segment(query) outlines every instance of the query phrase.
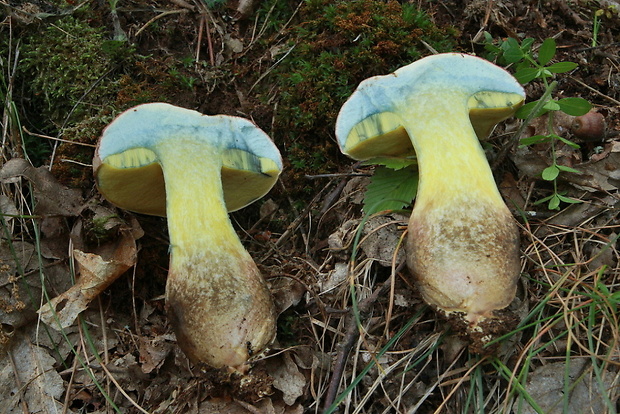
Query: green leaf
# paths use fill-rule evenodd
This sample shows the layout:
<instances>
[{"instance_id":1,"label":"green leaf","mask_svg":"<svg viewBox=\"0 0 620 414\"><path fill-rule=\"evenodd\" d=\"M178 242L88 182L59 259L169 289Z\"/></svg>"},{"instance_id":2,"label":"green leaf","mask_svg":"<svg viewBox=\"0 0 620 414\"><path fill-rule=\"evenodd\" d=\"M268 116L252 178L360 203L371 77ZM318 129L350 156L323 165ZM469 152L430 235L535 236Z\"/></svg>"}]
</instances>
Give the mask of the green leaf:
<instances>
[{"instance_id":1,"label":"green leaf","mask_svg":"<svg viewBox=\"0 0 620 414\"><path fill-rule=\"evenodd\" d=\"M557 101L554 100L550 100L544 104L543 107L543 108L548 110L551 111L556 111L560 110L560 106Z\"/></svg>"},{"instance_id":2,"label":"green leaf","mask_svg":"<svg viewBox=\"0 0 620 414\"><path fill-rule=\"evenodd\" d=\"M563 98L557 101L561 111L569 115L576 116L584 115L589 112L592 106L588 101L582 98L573 97L571 98Z\"/></svg>"},{"instance_id":3,"label":"green leaf","mask_svg":"<svg viewBox=\"0 0 620 414\"><path fill-rule=\"evenodd\" d=\"M514 74L514 77L522 84L526 84L533 80L539 76L539 69L535 68L527 67L519 70Z\"/></svg>"},{"instance_id":4,"label":"green leaf","mask_svg":"<svg viewBox=\"0 0 620 414\"><path fill-rule=\"evenodd\" d=\"M521 49L525 52L529 52L530 49L534 42L534 38L525 38L521 43Z\"/></svg>"},{"instance_id":5,"label":"green leaf","mask_svg":"<svg viewBox=\"0 0 620 414\"><path fill-rule=\"evenodd\" d=\"M560 201L559 195L555 194L554 194L549 201L548 208L550 210L555 210L559 209Z\"/></svg>"},{"instance_id":6,"label":"green leaf","mask_svg":"<svg viewBox=\"0 0 620 414\"><path fill-rule=\"evenodd\" d=\"M557 165L556 163L556 167L561 171L569 172L579 174L581 174L581 171L575 169L567 166L561 165Z\"/></svg>"},{"instance_id":7,"label":"green leaf","mask_svg":"<svg viewBox=\"0 0 620 414\"><path fill-rule=\"evenodd\" d=\"M492 44L494 39L493 38L493 37L489 32L485 31L484 30L483 35L485 39L485 42Z\"/></svg>"},{"instance_id":8,"label":"green leaf","mask_svg":"<svg viewBox=\"0 0 620 414\"><path fill-rule=\"evenodd\" d=\"M535 136L527 137L520 139L520 145L522 146L526 146L535 144L540 143L548 142L552 139L548 136L544 135L533 135Z\"/></svg>"},{"instance_id":9,"label":"green leaf","mask_svg":"<svg viewBox=\"0 0 620 414\"><path fill-rule=\"evenodd\" d=\"M533 101L527 103L518 109L516 113L515 114L516 117L520 119L525 119L529 117L531 112L534 110L539 101ZM544 108L540 108L542 109L535 114L534 113L534 117L538 117L547 112Z\"/></svg>"},{"instance_id":10,"label":"green leaf","mask_svg":"<svg viewBox=\"0 0 620 414\"><path fill-rule=\"evenodd\" d=\"M382 166L376 168L375 172L367 188L364 198L364 205L363 209L366 214L372 214L386 210L396 210L401 209L405 206L410 205L417 192L418 180L418 175L417 168L411 166L399 170L395 170Z\"/></svg>"},{"instance_id":11,"label":"green leaf","mask_svg":"<svg viewBox=\"0 0 620 414\"><path fill-rule=\"evenodd\" d=\"M560 170L557 165L551 165L543 170L542 173L542 178L547 181L554 181L558 176L560 172Z\"/></svg>"},{"instance_id":12,"label":"green leaf","mask_svg":"<svg viewBox=\"0 0 620 414\"><path fill-rule=\"evenodd\" d=\"M555 195L555 194L548 196L533 203L535 205L539 205L548 201L552 199Z\"/></svg>"},{"instance_id":13,"label":"green leaf","mask_svg":"<svg viewBox=\"0 0 620 414\"><path fill-rule=\"evenodd\" d=\"M557 62L545 68L550 72L555 73L563 73L568 72L575 69L578 65L577 63L571 62Z\"/></svg>"},{"instance_id":14,"label":"green leaf","mask_svg":"<svg viewBox=\"0 0 620 414\"><path fill-rule=\"evenodd\" d=\"M503 56L507 63L515 63L523 59L524 55L516 39L512 38L508 38L507 40L503 42L501 46L504 51Z\"/></svg>"},{"instance_id":15,"label":"green leaf","mask_svg":"<svg viewBox=\"0 0 620 414\"><path fill-rule=\"evenodd\" d=\"M362 165L381 165L389 168L395 170L399 170L411 166L417 166L417 159L409 157L410 158L394 157L378 157L363 162Z\"/></svg>"},{"instance_id":16,"label":"green leaf","mask_svg":"<svg viewBox=\"0 0 620 414\"><path fill-rule=\"evenodd\" d=\"M538 60L541 65L545 65L555 56L556 50L556 41L552 38L546 38L543 42L539 49L538 56Z\"/></svg>"},{"instance_id":17,"label":"green leaf","mask_svg":"<svg viewBox=\"0 0 620 414\"><path fill-rule=\"evenodd\" d=\"M569 146L575 149L578 149L582 147L578 144L572 141L560 136L557 136L556 138Z\"/></svg>"},{"instance_id":18,"label":"green leaf","mask_svg":"<svg viewBox=\"0 0 620 414\"><path fill-rule=\"evenodd\" d=\"M561 201L566 203L575 204L582 203L582 201L580 200L567 197L560 194L557 194L557 198Z\"/></svg>"}]
</instances>

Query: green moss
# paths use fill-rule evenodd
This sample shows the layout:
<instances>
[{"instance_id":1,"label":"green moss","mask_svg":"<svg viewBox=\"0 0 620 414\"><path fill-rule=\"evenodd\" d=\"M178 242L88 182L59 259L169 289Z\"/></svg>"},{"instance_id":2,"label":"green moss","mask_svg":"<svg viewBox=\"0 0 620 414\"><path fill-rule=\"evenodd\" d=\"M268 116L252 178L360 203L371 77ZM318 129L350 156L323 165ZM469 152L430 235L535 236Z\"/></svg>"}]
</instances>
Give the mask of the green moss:
<instances>
[{"instance_id":1,"label":"green moss","mask_svg":"<svg viewBox=\"0 0 620 414\"><path fill-rule=\"evenodd\" d=\"M44 25L27 37L22 48L22 59L19 66L19 77L27 91L33 111L36 107L42 118L51 119L58 127L80 120L85 116L97 113L102 103L114 101L118 88L110 73L114 70L119 57L126 55L126 45L110 44L103 29L91 27L83 21L79 20L72 16L67 16L50 24Z\"/></svg>"},{"instance_id":2,"label":"green moss","mask_svg":"<svg viewBox=\"0 0 620 414\"><path fill-rule=\"evenodd\" d=\"M456 29L436 27L425 13L409 3L371 0L357 1L308 0L299 12L300 23L290 28L292 50L273 73L273 78L280 88L279 112L275 115L276 139L282 147L287 149L287 155L294 169L301 174L333 171L340 152L332 139L335 122L341 106L362 80L375 75L389 73L429 53L424 42L440 52L452 50L455 44Z\"/></svg>"}]
</instances>

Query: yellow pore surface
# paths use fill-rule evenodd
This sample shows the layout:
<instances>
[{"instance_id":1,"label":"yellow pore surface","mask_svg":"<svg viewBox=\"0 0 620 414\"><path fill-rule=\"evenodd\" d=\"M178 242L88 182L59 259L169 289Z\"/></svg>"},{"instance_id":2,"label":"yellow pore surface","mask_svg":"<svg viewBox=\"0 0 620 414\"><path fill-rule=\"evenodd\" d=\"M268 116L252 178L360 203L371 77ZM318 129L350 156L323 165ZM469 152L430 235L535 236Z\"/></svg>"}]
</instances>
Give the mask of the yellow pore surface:
<instances>
[{"instance_id":1,"label":"yellow pore surface","mask_svg":"<svg viewBox=\"0 0 620 414\"><path fill-rule=\"evenodd\" d=\"M108 156L97 170L97 182L99 189L110 202L122 208L144 214L166 216L166 192L163 173L161 165L162 156L147 148L135 148ZM187 159L175 161L185 169L184 176L191 172L198 172L209 163L219 163L221 167L220 177L227 211L235 211L249 204L269 191L279 174L280 170L276 162L268 158L260 157L240 149L222 149L211 148L211 159L201 158L200 148L210 146L202 142L196 142L189 139L184 140L194 152ZM174 156L175 151L180 151L181 140L173 139L172 151L168 156Z\"/></svg>"}]
</instances>

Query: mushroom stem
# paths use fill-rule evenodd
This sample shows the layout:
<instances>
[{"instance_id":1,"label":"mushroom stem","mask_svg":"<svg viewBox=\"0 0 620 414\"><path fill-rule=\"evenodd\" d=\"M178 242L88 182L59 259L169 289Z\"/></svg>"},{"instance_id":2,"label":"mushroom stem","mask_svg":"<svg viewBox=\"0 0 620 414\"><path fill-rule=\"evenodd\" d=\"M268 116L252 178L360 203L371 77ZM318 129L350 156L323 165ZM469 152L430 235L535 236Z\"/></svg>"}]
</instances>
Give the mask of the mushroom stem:
<instances>
[{"instance_id":1,"label":"mushroom stem","mask_svg":"<svg viewBox=\"0 0 620 414\"><path fill-rule=\"evenodd\" d=\"M270 293L256 265L240 241L230 221L225 204L221 181L221 149L186 138L160 141L154 149L161 163L165 180L167 200L166 209L171 250L170 266L166 292L167 305L172 323L176 332L179 345L192 360L204 362L215 367L242 367L255 350L262 350L274 338L275 316Z\"/></svg>"},{"instance_id":2,"label":"mushroom stem","mask_svg":"<svg viewBox=\"0 0 620 414\"><path fill-rule=\"evenodd\" d=\"M468 115L467 96L457 91L448 96L429 93L419 96L403 109L403 124L411 140L417 156L420 175L418 192L408 228L408 263L416 278L422 294L427 302L447 312L464 312L468 320L473 326L496 310L507 307L515 295L518 263L518 229L496 186L492 173ZM417 113L428 112L428 107L439 116L413 117Z\"/></svg>"},{"instance_id":3,"label":"mushroom stem","mask_svg":"<svg viewBox=\"0 0 620 414\"><path fill-rule=\"evenodd\" d=\"M403 123L415 150L421 178L416 199L416 207L432 202L437 207L441 207L436 203L453 204L457 195L461 196L474 203L481 198L505 208L504 203L498 191L484 152L481 147L470 121L466 104L467 100L462 94L446 97L430 93L417 98L417 101L408 106L403 113ZM420 117L416 113L427 112L429 108L441 115ZM457 100L464 101L462 105L456 104Z\"/></svg>"}]
</instances>

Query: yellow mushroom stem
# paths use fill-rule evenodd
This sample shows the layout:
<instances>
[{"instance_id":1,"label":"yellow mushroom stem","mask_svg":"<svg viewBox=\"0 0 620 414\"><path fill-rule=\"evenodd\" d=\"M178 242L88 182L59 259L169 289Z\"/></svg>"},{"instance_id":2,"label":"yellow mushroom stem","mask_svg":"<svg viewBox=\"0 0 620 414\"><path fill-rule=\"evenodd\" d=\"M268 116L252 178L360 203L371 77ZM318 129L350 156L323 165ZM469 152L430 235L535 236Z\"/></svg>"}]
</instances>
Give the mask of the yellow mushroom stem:
<instances>
[{"instance_id":1,"label":"yellow mushroom stem","mask_svg":"<svg viewBox=\"0 0 620 414\"><path fill-rule=\"evenodd\" d=\"M160 141L154 149L162 166L165 182L167 202L166 207L171 248L170 266L166 291L167 306L179 345L192 360L206 363L214 367L242 367L253 353L262 351L275 337L275 316L271 295L256 265L240 241L230 221L225 205L221 181L221 150L193 139L177 139Z\"/></svg>"},{"instance_id":2,"label":"yellow mushroom stem","mask_svg":"<svg viewBox=\"0 0 620 414\"><path fill-rule=\"evenodd\" d=\"M514 297L519 270L519 236L516 224L497 189L492 173L470 120L466 95L457 92L437 94L429 92L415 97L416 102L400 109L403 123L410 137L417 156L420 180L414 208L408 226L408 264L426 301L448 313L463 312L471 325L475 325L495 311L507 307Z\"/></svg>"}]
</instances>

